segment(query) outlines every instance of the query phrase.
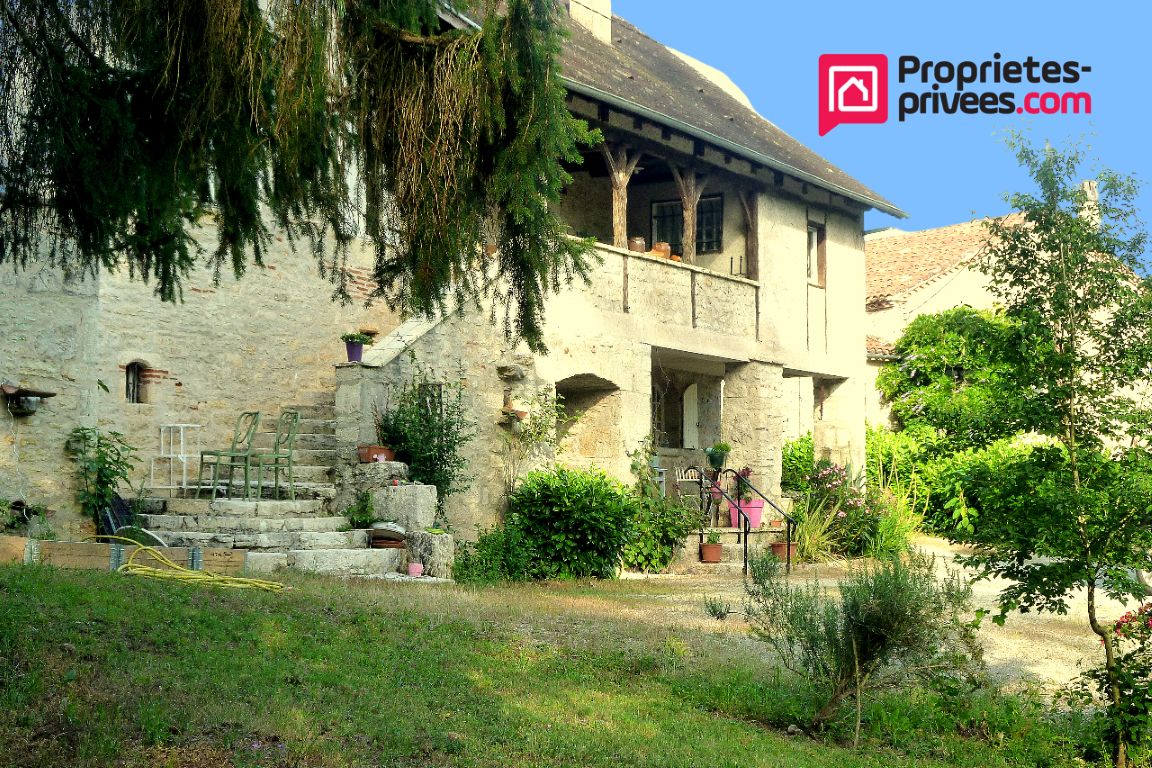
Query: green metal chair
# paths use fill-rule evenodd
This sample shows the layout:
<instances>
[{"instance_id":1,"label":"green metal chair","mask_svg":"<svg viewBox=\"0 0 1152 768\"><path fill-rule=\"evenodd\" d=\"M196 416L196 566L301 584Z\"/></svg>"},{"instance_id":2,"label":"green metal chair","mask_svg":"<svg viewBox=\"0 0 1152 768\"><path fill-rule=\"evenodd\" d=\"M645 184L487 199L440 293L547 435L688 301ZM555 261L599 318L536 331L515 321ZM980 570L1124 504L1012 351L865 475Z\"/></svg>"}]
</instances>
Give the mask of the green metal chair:
<instances>
[{"instance_id":1,"label":"green metal chair","mask_svg":"<svg viewBox=\"0 0 1152 768\"><path fill-rule=\"evenodd\" d=\"M295 500L293 472L294 463L293 450L300 423L300 413L294 410L285 410L278 419L274 443L271 450L253 453L251 457L257 468L257 496L263 493L263 474L265 466L270 466L273 474L274 498L280 499L280 478L281 470L286 470L288 499Z\"/></svg>"},{"instance_id":2,"label":"green metal chair","mask_svg":"<svg viewBox=\"0 0 1152 768\"><path fill-rule=\"evenodd\" d=\"M227 484L228 496L232 497L232 487L235 470L239 467L243 469L244 483L244 499L250 498L251 487L250 482L252 464L253 442L260 420L260 412L243 412L237 420L229 450L201 451L196 495L198 499L203 486L203 478L205 467L211 463L212 500L216 498L219 486L219 478L221 465L227 470Z\"/></svg>"}]
</instances>

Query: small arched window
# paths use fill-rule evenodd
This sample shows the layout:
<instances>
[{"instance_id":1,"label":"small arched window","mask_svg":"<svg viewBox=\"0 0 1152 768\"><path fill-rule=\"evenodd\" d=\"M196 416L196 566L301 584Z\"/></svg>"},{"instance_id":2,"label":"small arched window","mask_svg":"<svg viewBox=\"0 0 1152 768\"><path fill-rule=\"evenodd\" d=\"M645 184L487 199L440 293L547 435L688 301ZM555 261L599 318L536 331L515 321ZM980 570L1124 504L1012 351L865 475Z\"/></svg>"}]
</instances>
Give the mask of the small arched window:
<instances>
[{"instance_id":1,"label":"small arched window","mask_svg":"<svg viewBox=\"0 0 1152 768\"><path fill-rule=\"evenodd\" d=\"M132 362L126 366L125 381L125 394L127 402L139 404L144 402L143 377L144 365L139 362Z\"/></svg>"}]
</instances>

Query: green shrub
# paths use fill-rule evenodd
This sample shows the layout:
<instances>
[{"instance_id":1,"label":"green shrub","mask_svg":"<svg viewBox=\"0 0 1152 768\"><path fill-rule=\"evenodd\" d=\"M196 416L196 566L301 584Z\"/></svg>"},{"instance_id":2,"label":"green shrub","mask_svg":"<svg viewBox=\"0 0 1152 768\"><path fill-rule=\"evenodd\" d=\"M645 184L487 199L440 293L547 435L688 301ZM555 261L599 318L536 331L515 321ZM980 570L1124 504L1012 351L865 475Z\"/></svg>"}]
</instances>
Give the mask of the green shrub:
<instances>
[{"instance_id":1,"label":"green shrub","mask_svg":"<svg viewBox=\"0 0 1152 768\"><path fill-rule=\"evenodd\" d=\"M797 548L796 554L799 560L807 562L824 562L835 559L842 547L837 521L840 511L837 505L825 501L821 501L810 495L799 499L795 510L798 521L793 533Z\"/></svg>"},{"instance_id":2,"label":"green shrub","mask_svg":"<svg viewBox=\"0 0 1152 768\"><path fill-rule=\"evenodd\" d=\"M874 516L874 525L866 537L864 551L868 556L880 559L889 559L897 557L908 551L911 546L911 537L919 531L923 523L923 517L907 499L901 499L887 494L881 502L869 502L869 507L877 510Z\"/></svg>"},{"instance_id":3,"label":"green shrub","mask_svg":"<svg viewBox=\"0 0 1152 768\"><path fill-rule=\"evenodd\" d=\"M937 581L933 560L920 554L857 568L839 586L839 594L834 596L814 582L805 585L790 583L783 575L780 561L770 555L753 559L747 584L748 616L756 636L771 646L787 669L810 680L820 693L822 702L811 716L811 725L821 727L832 718L847 699L855 698L859 706L866 687L901 684L912 679L971 678L979 669L979 651L971 624L963 620L972 591L955 572Z\"/></svg>"},{"instance_id":4,"label":"green shrub","mask_svg":"<svg viewBox=\"0 0 1152 768\"><path fill-rule=\"evenodd\" d=\"M651 438L647 438L638 450L629 453L632 473L636 480L633 490L635 497L635 515L632 521L632 533L623 550L623 563L625 567L648 573L658 572L667 568L687 535L702 525L703 515L700 509L687 506L678 500L664 496L652 467L654 450Z\"/></svg>"},{"instance_id":5,"label":"green shrub","mask_svg":"<svg viewBox=\"0 0 1152 768\"><path fill-rule=\"evenodd\" d=\"M466 414L463 382L438 380L413 358L414 372L411 378L390 395L389 405L376 413L377 436L381 444L394 448L397 461L407 464L412 481L436 486L439 507L442 511L449 496L467 489L470 481L463 449L475 436L475 425Z\"/></svg>"},{"instance_id":6,"label":"green shrub","mask_svg":"<svg viewBox=\"0 0 1152 768\"><path fill-rule=\"evenodd\" d=\"M110 508L121 484L127 484L133 467L138 461L135 448L118 432L103 432L96 428L78 427L71 432L67 444L74 454L78 483L77 500L85 515L98 522L101 513Z\"/></svg>"},{"instance_id":7,"label":"green shrub","mask_svg":"<svg viewBox=\"0 0 1152 768\"><path fill-rule=\"evenodd\" d=\"M926 490L926 525L932 531L944 534L952 532L959 526L970 526L984 507L1013 510L1013 514L1025 514L1039 503L1034 490L1048 471L1065 462L1065 456L1061 449L1050 444L1025 444L1017 437L997 441L984 448L962 451L927 463L923 469L923 479Z\"/></svg>"},{"instance_id":8,"label":"green shrub","mask_svg":"<svg viewBox=\"0 0 1152 768\"><path fill-rule=\"evenodd\" d=\"M344 515L353 529L368 529L376 520L376 515L370 491L362 491L357 494L355 503L346 510Z\"/></svg>"},{"instance_id":9,"label":"green shrub","mask_svg":"<svg viewBox=\"0 0 1152 768\"><path fill-rule=\"evenodd\" d=\"M529 574L535 578L612 578L620 566L622 551L629 537L631 521L636 517L636 499L601 471L580 471L559 466L549 470L529 473L510 498L507 527L516 529L525 541L530 559Z\"/></svg>"},{"instance_id":10,"label":"green shrub","mask_svg":"<svg viewBox=\"0 0 1152 768\"><path fill-rule=\"evenodd\" d=\"M519 530L511 526L504 526L481 532L476 542L458 542L453 565L453 577L457 582L484 584L506 581L526 581L529 577L529 570L533 557L527 542Z\"/></svg>"},{"instance_id":11,"label":"green shrub","mask_svg":"<svg viewBox=\"0 0 1152 768\"><path fill-rule=\"evenodd\" d=\"M912 486L913 491L917 492L921 483L919 467L926 458L926 452L917 431L909 430L895 432L883 426L868 425L866 431L866 476L869 487L888 488L894 486Z\"/></svg>"},{"instance_id":12,"label":"green shrub","mask_svg":"<svg viewBox=\"0 0 1152 768\"><path fill-rule=\"evenodd\" d=\"M623 550L623 563L625 567L648 573L658 572L667 568L688 534L700 527L702 520L700 511L686 506L670 498L640 497L635 502L636 513L632 523L633 532Z\"/></svg>"},{"instance_id":13,"label":"green shrub","mask_svg":"<svg viewBox=\"0 0 1152 768\"><path fill-rule=\"evenodd\" d=\"M1152 757L1152 602L1123 615L1114 625L1112 632L1116 649L1121 687L1124 693L1122 707L1107 707L1111 682L1103 663L1082 673L1079 679L1068 688L1068 698L1093 715L1093 729L1097 751L1107 755L1108 747L1119 739L1132 747L1130 757L1135 765L1142 765L1141 758Z\"/></svg>"},{"instance_id":14,"label":"green shrub","mask_svg":"<svg viewBox=\"0 0 1152 768\"><path fill-rule=\"evenodd\" d=\"M809 433L795 440L785 442L782 448L781 481L781 489L783 493L800 494L807 493L809 489L809 477L814 469L814 445L812 435Z\"/></svg>"}]
</instances>

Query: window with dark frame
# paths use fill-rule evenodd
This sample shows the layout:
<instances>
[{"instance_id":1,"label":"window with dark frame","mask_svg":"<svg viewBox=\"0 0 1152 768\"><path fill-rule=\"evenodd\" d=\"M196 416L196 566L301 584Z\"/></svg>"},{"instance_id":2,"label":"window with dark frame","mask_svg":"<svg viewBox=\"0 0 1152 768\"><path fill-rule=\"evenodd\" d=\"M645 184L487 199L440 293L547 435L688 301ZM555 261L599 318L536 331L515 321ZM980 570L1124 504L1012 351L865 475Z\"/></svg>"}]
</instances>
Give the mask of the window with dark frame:
<instances>
[{"instance_id":1,"label":"window with dark frame","mask_svg":"<svg viewBox=\"0 0 1152 768\"><path fill-rule=\"evenodd\" d=\"M701 198L697 205L697 226L696 249L697 253L711 253L720 252L723 247L723 195L714 195ZM682 202L678 200L654 201L651 205L652 216L651 242L669 242L673 254L683 255L683 235L684 227Z\"/></svg>"},{"instance_id":2,"label":"window with dark frame","mask_svg":"<svg viewBox=\"0 0 1152 768\"><path fill-rule=\"evenodd\" d=\"M826 284L826 239L824 226L817 224L809 223L807 230L807 279L810 285L823 288Z\"/></svg>"},{"instance_id":3,"label":"window with dark frame","mask_svg":"<svg viewBox=\"0 0 1152 768\"><path fill-rule=\"evenodd\" d=\"M138 362L134 362L127 365L125 369L125 395L127 403L140 404L144 402L143 395L143 377L144 365Z\"/></svg>"}]
</instances>

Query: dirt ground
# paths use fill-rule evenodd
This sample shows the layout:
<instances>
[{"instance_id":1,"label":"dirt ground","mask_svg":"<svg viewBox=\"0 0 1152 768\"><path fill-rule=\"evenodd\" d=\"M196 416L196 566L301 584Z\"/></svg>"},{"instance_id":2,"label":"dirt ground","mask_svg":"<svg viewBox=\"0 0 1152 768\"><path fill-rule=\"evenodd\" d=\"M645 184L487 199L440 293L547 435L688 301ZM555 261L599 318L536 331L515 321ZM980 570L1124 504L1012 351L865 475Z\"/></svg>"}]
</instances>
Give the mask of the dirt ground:
<instances>
[{"instance_id":1,"label":"dirt ground","mask_svg":"<svg viewBox=\"0 0 1152 768\"><path fill-rule=\"evenodd\" d=\"M1085 595L1081 593L1073 596L1068 615L1034 614L1011 614L1002 628L985 618L979 633L984 645L989 670L999 677L1025 680L1048 690L1060 686L1076 677L1084 668L1100 661L1099 641L1087 627ZM627 579L648 580L647 589L638 589L629 612L649 619L669 621L710 631L741 632L743 623L728 621L723 630L703 612L704 596L714 596L729 602L737 611L744 598L743 583L739 570L707 574L642 576L630 574ZM940 539L920 536L915 543L917 547L936 556L939 567L959 568L953 558L965 550ZM845 572L843 565L802 565L794 567L793 578L804 579L814 578L832 587ZM995 609L996 597L1005 582L983 581L973 584L975 607ZM1099 612L1101 620L1113 620L1132 607L1103 598Z\"/></svg>"}]
</instances>

